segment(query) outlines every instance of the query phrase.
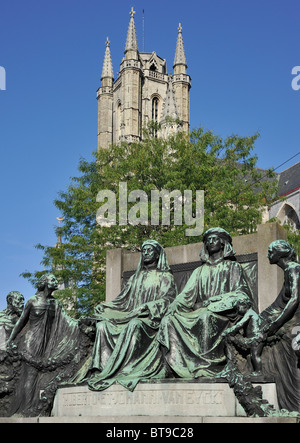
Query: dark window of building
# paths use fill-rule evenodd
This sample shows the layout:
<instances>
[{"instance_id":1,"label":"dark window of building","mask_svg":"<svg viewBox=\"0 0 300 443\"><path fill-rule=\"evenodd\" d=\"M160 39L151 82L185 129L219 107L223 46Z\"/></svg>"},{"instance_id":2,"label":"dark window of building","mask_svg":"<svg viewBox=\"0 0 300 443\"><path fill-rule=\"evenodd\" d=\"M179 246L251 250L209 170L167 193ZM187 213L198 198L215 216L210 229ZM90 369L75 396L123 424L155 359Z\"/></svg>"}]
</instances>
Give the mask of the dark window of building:
<instances>
[{"instance_id":1,"label":"dark window of building","mask_svg":"<svg viewBox=\"0 0 300 443\"><path fill-rule=\"evenodd\" d=\"M158 103L159 101L157 97L154 97L152 101L152 121L157 124L158 122ZM157 127L154 127L153 132L154 137L157 138Z\"/></svg>"}]
</instances>

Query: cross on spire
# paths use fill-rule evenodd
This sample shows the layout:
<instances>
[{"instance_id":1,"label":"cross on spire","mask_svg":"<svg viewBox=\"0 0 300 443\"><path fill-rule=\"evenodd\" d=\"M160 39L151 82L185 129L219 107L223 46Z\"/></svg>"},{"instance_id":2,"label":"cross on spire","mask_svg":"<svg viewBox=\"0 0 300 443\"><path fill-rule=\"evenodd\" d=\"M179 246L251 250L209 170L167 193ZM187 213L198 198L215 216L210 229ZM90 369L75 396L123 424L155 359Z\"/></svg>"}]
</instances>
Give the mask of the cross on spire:
<instances>
[{"instance_id":1,"label":"cross on spire","mask_svg":"<svg viewBox=\"0 0 300 443\"><path fill-rule=\"evenodd\" d=\"M133 7L132 6L130 13L128 14L132 17L130 18L134 18L134 14L137 12L135 12Z\"/></svg>"}]
</instances>

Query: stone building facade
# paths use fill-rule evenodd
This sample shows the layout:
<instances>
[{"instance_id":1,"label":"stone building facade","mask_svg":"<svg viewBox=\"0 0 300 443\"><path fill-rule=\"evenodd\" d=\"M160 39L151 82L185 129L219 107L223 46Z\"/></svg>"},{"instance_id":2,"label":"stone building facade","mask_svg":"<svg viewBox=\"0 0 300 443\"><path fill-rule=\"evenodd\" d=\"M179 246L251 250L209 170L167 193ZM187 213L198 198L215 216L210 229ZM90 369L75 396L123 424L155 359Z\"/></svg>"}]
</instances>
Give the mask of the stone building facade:
<instances>
[{"instance_id":1,"label":"stone building facade","mask_svg":"<svg viewBox=\"0 0 300 443\"><path fill-rule=\"evenodd\" d=\"M111 144L123 141L130 142L142 140L143 129L149 122L153 121L162 125L160 130L154 129L154 135L160 137L167 135L171 132L182 130L188 133L190 124L190 106L189 93L192 81L187 73L187 65L183 41L181 24L178 28L178 34L173 68L174 74L168 73L166 60L157 55L156 52L139 52L134 17L133 8L130 13L130 19L125 48L124 57L120 65L120 69L116 81L114 78L109 39L107 40L101 79L101 85L97 92L98 108L98 150L102 148L108 148Z\"/></svg>"},{"instance_id":2,"label":"stone building facade","mask_svg":"<svg viewBox=\"0 0 300 443\"><path fill-rule=\"evenodd\" d=\"M280 198L273 203L269 208L269 219L276 219L283 225L288 224L295 230L300 230L300 161L280 173L277 174L278 186L278 195Z\"/></svg>"}]
</instances>

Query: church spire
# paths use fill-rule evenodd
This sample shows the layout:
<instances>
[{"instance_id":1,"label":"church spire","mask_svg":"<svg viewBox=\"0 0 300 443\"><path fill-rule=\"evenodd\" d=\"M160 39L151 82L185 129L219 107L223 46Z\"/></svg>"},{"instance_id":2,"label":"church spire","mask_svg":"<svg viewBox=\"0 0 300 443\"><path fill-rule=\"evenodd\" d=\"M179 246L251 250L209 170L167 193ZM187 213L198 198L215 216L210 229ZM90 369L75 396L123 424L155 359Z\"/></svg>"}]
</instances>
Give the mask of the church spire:
<instances>
[{"instance_id":1,"label":"church spire","mask_svg":"<svg viewBox=\"0 0 300 443\"><path fill-rule=\"evenodd\" d=\"M59 227L57 229L57 242L55 246L56 248L60 248L62 244L62 237L60 223L65 219L62 217L57 217L57 219L59 223Z\"/></svg>"},{"instance_id":2,"label":"church spire","mask_svg":"<svg viewBox=\"0 0 300 443\"><path fill-rule=\"evenodd\" d=\"M110 49L110 43L107 37L106 43L106 47L103 66L101 78L101 87L97 90L98 110L98 150L103 147L109 147L112 143L113 111L113 84L114 80Z\"/></svg>"},{"instance_id":3,"label":"church spire","mask_svg":"<svg viewBox=\"0 0 300 443\"><path fill-rule=\"evenodd\" d=\"M178 35L176 49L174 63L174 69L175 73L186 73L187 64L186 59L183 41L182 34L182 27L180 22L179 24L178 31Z\"/></svg>"},{"instance_id":4,"label":"church spire","mask_svg":"<svg viewBox=\"0 0 300 443\"><path fill-rule=\"evenodd\" d=\"M129 24L125 49L125 54L128 52L133 52L137 53L138 49L136 31L134 17L135 12L132 7L130 13L130 17L131 16ZM133 57L128 57L131 58Z\"/></svg>"},{"instance_id":5,"label":"church spire","mask_svg":"<svg viewBox=\"0 0 300 443\"><path fill-rule=\"evenodd\" d=\"M113 69L111 57L110 48L110 42L107 36L106 44L106 48L105 53L103 66L101 80L104 78L112 78L113 80Z\"/></svg>"}]
</instances>

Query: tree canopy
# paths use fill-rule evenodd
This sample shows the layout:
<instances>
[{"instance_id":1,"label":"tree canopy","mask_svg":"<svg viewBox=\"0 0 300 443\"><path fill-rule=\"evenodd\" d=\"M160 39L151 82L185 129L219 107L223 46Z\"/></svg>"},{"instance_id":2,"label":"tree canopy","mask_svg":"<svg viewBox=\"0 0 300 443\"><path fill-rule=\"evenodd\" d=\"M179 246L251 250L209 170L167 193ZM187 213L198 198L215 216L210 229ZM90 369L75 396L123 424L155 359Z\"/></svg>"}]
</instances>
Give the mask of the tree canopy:
<instances>
[{"instance_id":1,"label":"tree canopy","mask_svg":"<svg viewBox=\"0 0 300 443\"><path fill-rule=\"evenodd\" d=\"M170 209L171 218L169 224L163 224L163 204L159 206L160 224L151 224L151 191L178 191L184 205L184 191L191 190L193 198L190 215L196 219L197 210L196 191L204 191L204 230L217 225L234 235L255 232L257 225L262 221L262 209L276 194L276 186L271 171L262 171L256 168L257 157L252 153L258 134L247 137L233 135L224 139L211 131L199 128L187 135L181 132L170 136L166 139L154 137L150 127L145 133L142 141L134 143L121 143L94 154L92 162L81 158L78 177L73 177L67 190L59 193L55 203L63 220L62 225L57 228L57 235L64 239L55 246L38 244L37 248L43 251L42 271L27 271L22 274L34 283L44 272L53 271L61 282L65 283L68 287L59 293L65 306L73 309L73 314L86 315L93 311L94 307L105 298L105 270L106 250L114 248L125 248L133 251L139 250L143 241L149 238L157 240L165 247L202 241L200 236L186 235L191 226L184 217L183 211L180 225L174 210L175 205L172 198ZM120 195L120 183L126 184L127 196L133 191L142 191L148 198L148 217L146 221L144 209L139 203L139 197L126 202L128 214L132 209L136 221L143 220L143 224L124 223L124 214L118 213L120 199L125 197ZM97 213L110 200L96 201L100 191L109 191L115 196L116 210L116 223L97 223Z\"/></svg>"}]
</instances>

